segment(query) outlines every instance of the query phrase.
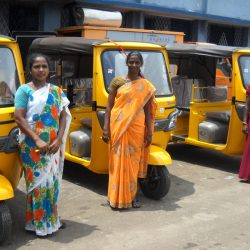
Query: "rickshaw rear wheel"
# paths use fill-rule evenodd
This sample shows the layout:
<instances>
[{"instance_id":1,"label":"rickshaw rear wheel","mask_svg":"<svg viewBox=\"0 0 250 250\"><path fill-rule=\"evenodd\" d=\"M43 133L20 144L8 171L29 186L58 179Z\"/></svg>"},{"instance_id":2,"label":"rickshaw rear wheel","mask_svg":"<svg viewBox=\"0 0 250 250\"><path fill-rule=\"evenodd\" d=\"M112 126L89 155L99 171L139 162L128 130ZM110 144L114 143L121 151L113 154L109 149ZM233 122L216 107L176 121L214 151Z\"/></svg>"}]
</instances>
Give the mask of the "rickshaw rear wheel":
<instances>
[{"instance_id":1,"label":"rickshaw rear wheel","mask_svg":"<svg viewBox=\"0 0 250 250\"><path fill-rule=\"evenodd\" d=\"M148 168L147 177L144 179L139 179L140 186L142 191L145 196L153 199L158 200L164 197L169 191L171 183L170 176L168 169L164 166L157 166L149 165Z\"/></svg>"},{"instance_id":2,"label":"rickshaw rear wheel","mask_svg":"<svg viewBox=\"0 0 250 250\"><path fill-rule=\"evenodd\" d=\"M11 234L12 228L12 223L11 214L6 202L4 201L0 201L0 243L5 241L5 240L9 239Z\"/></svg>"}]
</instances>

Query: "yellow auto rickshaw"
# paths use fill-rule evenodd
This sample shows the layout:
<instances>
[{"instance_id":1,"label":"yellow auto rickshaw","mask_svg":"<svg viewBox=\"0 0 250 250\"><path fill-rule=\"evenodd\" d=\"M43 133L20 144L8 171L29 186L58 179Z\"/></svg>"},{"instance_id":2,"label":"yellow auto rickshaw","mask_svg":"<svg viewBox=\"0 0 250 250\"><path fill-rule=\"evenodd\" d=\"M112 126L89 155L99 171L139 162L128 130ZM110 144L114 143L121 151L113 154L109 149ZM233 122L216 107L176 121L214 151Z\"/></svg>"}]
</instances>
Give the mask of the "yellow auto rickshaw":
<instances>
[{"instance_id":1,"label":"yellow auto rickshaw","mask_svg":"<svg viewBox=\"0 0 250 250\"><path fill-rule=\"evenodd\" d=\"M21 177L21 166L18 161L18 143L17 139L18 131L14 118L14 96L19 85L24 82L23 66L19 49L17 42L10 37L0 36L0 243L7 239L11 233L12 223L10 211L7 205L6 200L14 197L14 191L18 184Z\"/></svg>"},{"instance_id":2,"label":"yellow auto rickshaw","mask_svg":"<svg viewBox=\"0 0 250 250\"><path fill-rule=\"evenodd\" d=\"M166 46L171 66L172 80L172 84L176 98L176 106L179 111L176 128L172 132L170 142L183 143L216 150L228 155L241 155L245 144L245 136L242 132L242 123L246 97L246 87L250 82L250 48L241 48L222 46L211 44L171 44Z\"/></svg>"},{"instance_id":3,"label":"yellow auto rickshaw","mask_svg":"<svg viewBox=\"0 0 250 250\"><path fill-rule=\"evenodd\" d=\"M72 120L66 146L66 160L79 164L96 173L104 174L108 173L108 147L101 139L105 111L108 95L108 89L112 78L119 75L125 75L127 71L125 60L126 54L132 50L136 50L140 51L144 59L144 64L142 70L146 78L150 80L155 86L157 90L157 98L158 107L156 116L155 131L153 137L153 143L150 149L150 153L148 175L146 179L141 182L142 191L145 195L154 199L160 199L168 193L170 185L170 179L168 171L165 166L171 164L171 157L165 150L169 138L170 132L175 126L177 112L175 108L175 98L172 91L169 78L168 60L165 47L148 43L130 42L110 42L103 40L91 40L80 37L56 37L52 38L42 38L34 40L30 48L30 52L38 52L46 54L50 57L52 63L51 72L51 82L60 83L70 101L70 109L72 116Z\"/></svg>"}]
</instances>

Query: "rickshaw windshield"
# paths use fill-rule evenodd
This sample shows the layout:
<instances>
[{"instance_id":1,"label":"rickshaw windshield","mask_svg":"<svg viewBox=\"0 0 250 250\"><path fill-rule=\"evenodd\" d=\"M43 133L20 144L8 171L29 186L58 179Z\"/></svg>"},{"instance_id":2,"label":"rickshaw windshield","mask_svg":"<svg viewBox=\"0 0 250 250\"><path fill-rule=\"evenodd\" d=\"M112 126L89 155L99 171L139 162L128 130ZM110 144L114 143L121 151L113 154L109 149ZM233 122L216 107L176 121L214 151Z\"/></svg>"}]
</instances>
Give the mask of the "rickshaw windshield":
<instances>
[{"instance_id":1,"label":"rickshaw windshield","mask_svg":"<svg viewBox=\"0 0 250 250\"><path fill-rule=\"evenodd\" d=\"M141 70L146 79L150 81L154 85L157 90L157 96L165 96L172 95L172 89L169 83L169 80L167 72L166 63L164 57L162 53L158 51L140 51L143 57L144 63ZM125 76L127 73L126 59L126 55L117 50L106 50L102 55L102 63L104 75L105 86L108 91L109 86L112 79L117 76ZM127 55L130 51L126 51Z\"/></svg>"},{"instance_id":2,"label":"rickshaw windshield","mask_svg":"<svg viewBox=\"0 0 250 250\"><path fill-rule=\"evenodd\" d=\"M245 56L240 56L239 61L239 65L240 69L243 82L244 86L246 87L248 87L246 86L250 84L250 56L247 56L243 55Z\"/></svg>"},{"instance_id":3,"label":"rickshaw windshield","mask_svg":"<svg viewBox=\"0 0 250 250\"><path fill-rule=\"evenodd\" d=\"M16 91L16 90L20 84L20 82L17 74L17 70L15 62L14 57L10 49L6 47L0 47L0 107L4 107L13 106L14 104L14 98Z\"/></svg>"}]
</instances>

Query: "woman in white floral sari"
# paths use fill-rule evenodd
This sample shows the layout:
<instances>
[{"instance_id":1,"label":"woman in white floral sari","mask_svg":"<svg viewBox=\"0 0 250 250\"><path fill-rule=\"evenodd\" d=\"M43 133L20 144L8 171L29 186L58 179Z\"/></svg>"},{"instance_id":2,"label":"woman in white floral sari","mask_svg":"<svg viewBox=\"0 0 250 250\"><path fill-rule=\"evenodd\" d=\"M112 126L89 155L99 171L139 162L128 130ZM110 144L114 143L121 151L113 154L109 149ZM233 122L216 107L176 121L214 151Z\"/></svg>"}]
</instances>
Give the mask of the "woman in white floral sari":
<instances>
[{"instance_id":1,"label":"woman in white floral sari","mask_svg":"<svg viewBox=\"0 0 250 250\"><path fill-rule=\"evenodd\" d=\"M24 176L26 181L27 193L26 220L25 230L33 231L39 236L45 236L54 232L64 225L60 222L57 210L57 204L60 184L62 176L66 138L71 118L70 112L67 107L69 102L60 88L47 82L49 71L49 62L46 56L39 54L30 55L28 66L32 77L32 81L19 87L15 97L15 115L16 121L21 131L19 139L20 153L24 171Z\"/></svg>"}]
</instances>

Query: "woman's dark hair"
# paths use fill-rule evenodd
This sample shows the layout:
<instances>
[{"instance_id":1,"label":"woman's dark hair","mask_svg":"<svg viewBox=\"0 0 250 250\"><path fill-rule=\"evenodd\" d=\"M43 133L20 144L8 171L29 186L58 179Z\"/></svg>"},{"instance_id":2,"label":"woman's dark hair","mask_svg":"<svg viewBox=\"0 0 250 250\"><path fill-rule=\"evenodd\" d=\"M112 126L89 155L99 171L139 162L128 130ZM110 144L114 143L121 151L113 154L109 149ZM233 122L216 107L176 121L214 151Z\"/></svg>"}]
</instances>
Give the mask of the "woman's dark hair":
<instances>
[{"instance_id":1,"label":"woman's dark hair","mask_svg":"<svg viewBox=\"0 0 250 250\"><path fill-rule=\"evenodd\" d=\"M143 58L140 52L138 51L131 51L127 56L126 61L126 65L131 57L132 56L137 56L139 60L141 63L142 66L143 64Z\"/></svg>"},{"instance_id":2,"label":"woman's dark hair","mask_svg":"<svg viewBox=\"0 0 250 250\"><path fill-rule=\"evenodd\" d=\"M50 66L50 62L49 58L45 55L40 53L33 53L29 55L27 60L26 69L28 71L30 71L36 59L36 58L41 57L45 59L48 64L49 68Z\"/></svg>"}]
</instances>

